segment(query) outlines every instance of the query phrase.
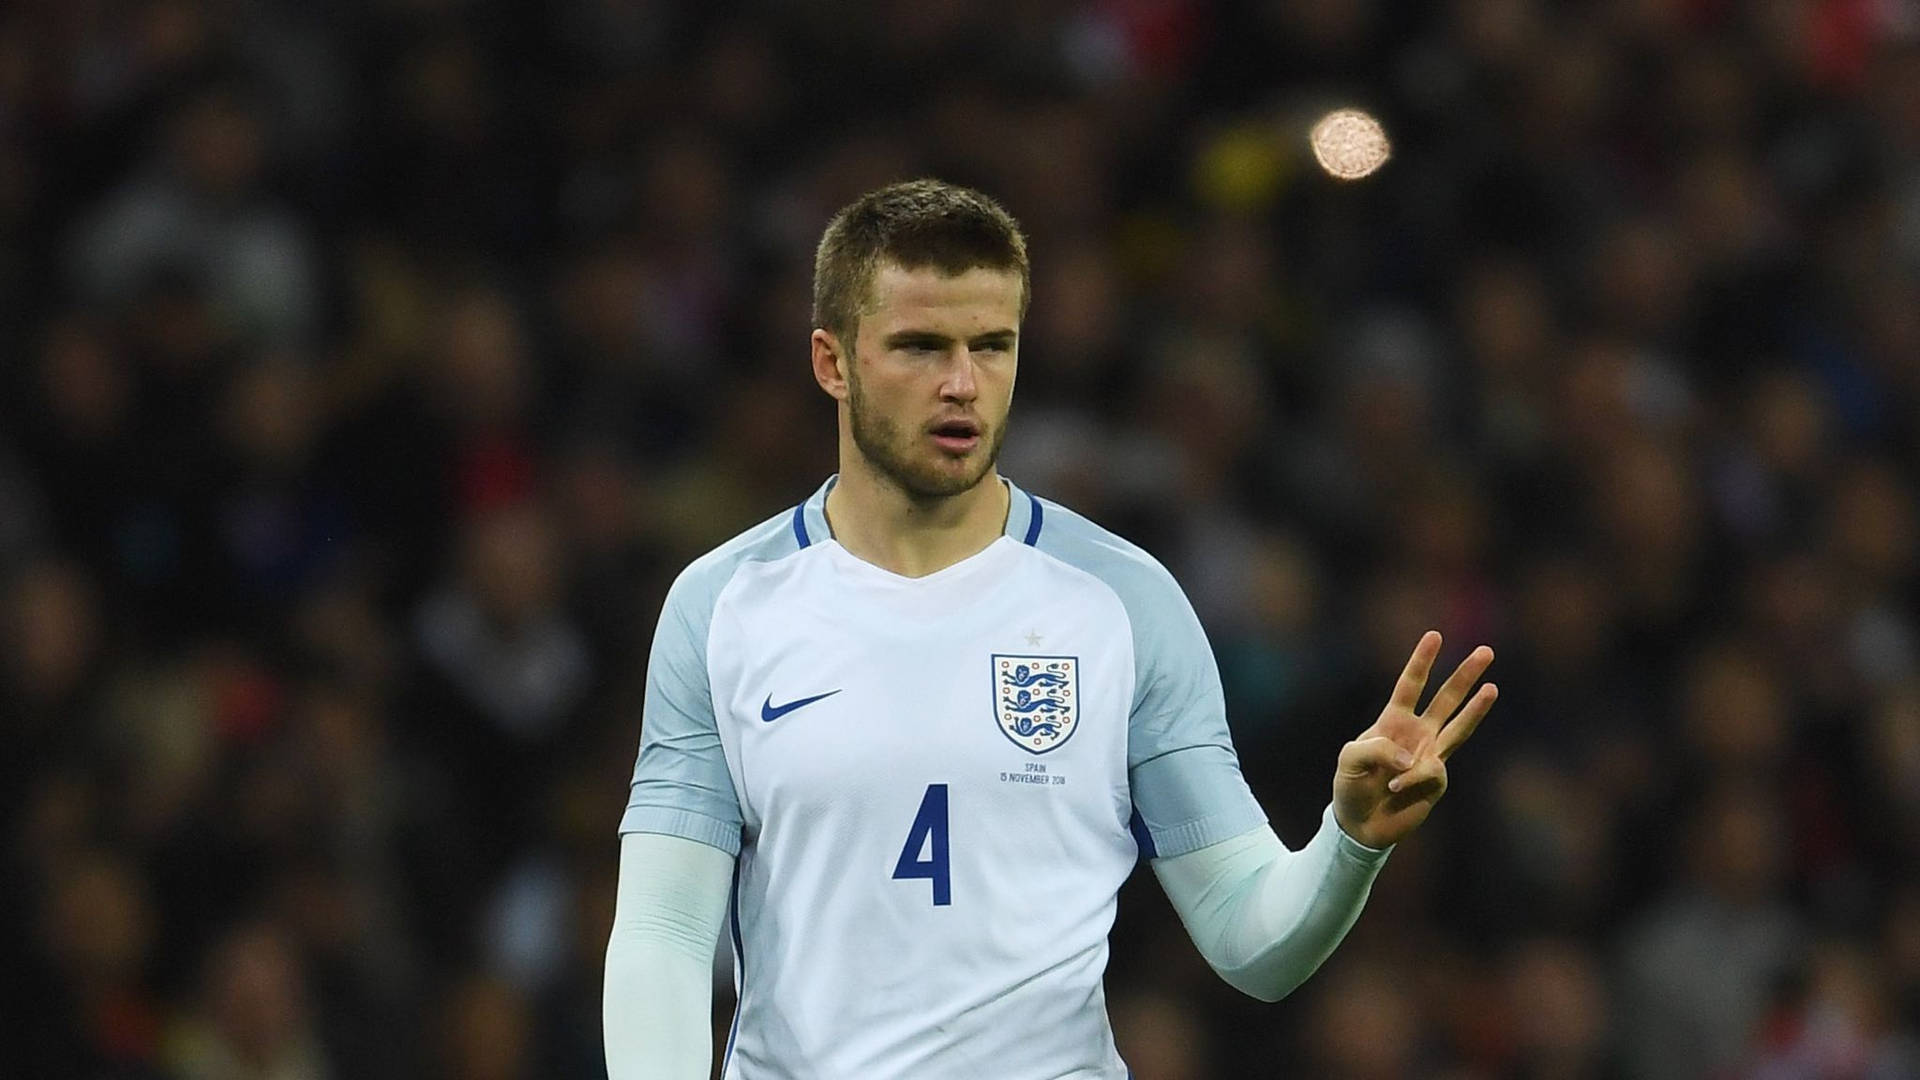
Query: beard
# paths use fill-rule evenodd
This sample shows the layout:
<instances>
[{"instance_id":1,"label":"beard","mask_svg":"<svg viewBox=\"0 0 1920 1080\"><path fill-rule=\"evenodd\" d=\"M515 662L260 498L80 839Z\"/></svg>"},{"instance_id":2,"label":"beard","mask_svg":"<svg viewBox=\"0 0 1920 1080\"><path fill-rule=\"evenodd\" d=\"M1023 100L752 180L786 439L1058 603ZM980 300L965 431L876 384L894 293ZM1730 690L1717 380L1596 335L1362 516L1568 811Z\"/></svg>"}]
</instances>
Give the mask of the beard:
<instances>
[{"instance_id":1,"label":"beard","mask_svg":"<svg viewBox=\"0 0 1920 1080\"><path fill-rule=\"evenodd\" d=\"M858 376L850 376L848 401L853 442L864 458L880 473L912 499L927 501L955 496L974 488L995 464L1005 432L1005 423L991 428L981 421L981 442L971 454L957 462L951 456L935 448L930 453L922 449L919 438L925 433L904 431L894 418L872 407L862 393Z\"/></svg>"}]
</instances>

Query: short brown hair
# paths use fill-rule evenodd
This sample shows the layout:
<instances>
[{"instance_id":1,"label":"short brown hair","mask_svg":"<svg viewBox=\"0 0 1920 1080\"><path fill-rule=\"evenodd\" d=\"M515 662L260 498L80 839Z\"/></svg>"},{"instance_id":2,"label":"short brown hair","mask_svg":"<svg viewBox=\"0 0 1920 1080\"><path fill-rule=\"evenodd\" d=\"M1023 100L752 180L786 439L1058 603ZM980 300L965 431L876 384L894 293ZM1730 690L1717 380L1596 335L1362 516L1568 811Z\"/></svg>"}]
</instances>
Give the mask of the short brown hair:
<instances>
[{"instance_id":1,"label":"short brown hair","mask_svg":"<svg viewBox=\"0 0 1920 1080\"><path fill-rule=\"evenodd\" d=\"M838 212L831 220L816 251L813 293L813 324L850 342L869 297L877 267L883 259L910 270L931 266L954 277L974 268L1016 271L1021 279L1020 314L1024 317L1030 296L1031 280L1025 237L1011 215L991 197L975 190L931 179L901 182L867 193Z\"/></svg>"}]
</instances>

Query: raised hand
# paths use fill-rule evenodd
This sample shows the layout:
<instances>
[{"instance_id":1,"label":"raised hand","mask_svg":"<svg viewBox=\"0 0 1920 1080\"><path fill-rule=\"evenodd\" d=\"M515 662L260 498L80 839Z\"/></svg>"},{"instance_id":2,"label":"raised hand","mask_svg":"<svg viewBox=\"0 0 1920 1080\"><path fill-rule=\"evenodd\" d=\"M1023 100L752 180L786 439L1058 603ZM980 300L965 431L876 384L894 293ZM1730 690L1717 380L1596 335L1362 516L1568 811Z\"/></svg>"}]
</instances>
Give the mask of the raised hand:
<instances>
[{"instance_id":1,"label":"raised hand","mask_svg":"<svg viewBox=\"0 0 1920 1080\"><path fill-rule=\"evenodd\" d=\"M1336 820L1348 835L1365 846L1383 848L1398 842L1421 824L1447 788L1446 760L1469 738L1498 696L1495 684L1482 684L1469 701L1466 697L1494 659L1492 649L1482 644L1471 652L1434 695L1424 711L1416 711L1443 640L1437 631L1423 634L1377 721L1340 751L1334 782L1333 803Z\"/></svg>"}]
</instances>

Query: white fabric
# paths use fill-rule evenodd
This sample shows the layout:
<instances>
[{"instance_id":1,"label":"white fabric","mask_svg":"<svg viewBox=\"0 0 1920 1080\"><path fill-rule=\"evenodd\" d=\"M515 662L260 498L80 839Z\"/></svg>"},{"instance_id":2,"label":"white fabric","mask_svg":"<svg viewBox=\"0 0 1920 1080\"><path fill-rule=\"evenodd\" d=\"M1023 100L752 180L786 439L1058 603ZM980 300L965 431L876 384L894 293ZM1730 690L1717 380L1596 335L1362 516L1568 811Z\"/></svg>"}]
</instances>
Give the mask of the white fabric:
<instances>
[{"instance_id":1,"label":"white fabric","mask_svg":"<svg viewBox=\"0 0 1920 1080\"><path fill-rule=\"evenodd\" d=\"M725 916L734 858L709 845L677 837L650 833L629 833L622 837L616 908L607 951L603 999L604 1042L609 1080L705 1080L710 1074L712 1052L711 1013L713 951Z\"/></svg>"},{"instance_id":2,"label":"white fabric","mask_svg":"<svg viewBox=\"0 0 1920 1080\"><path fill-rule=\"evenodd\" d=\"M970 558L919 580L896 577L824 540L789 559L743 566L717 602L708 654L718 728L745 822L738 880L740 1020L725 1075L732 1080L809 1076L891 1078L1125 1077L1106 1022L1101 986L1117 892L1139 857L1128 827L1127 722L1133 689L1127 615L1098 580L1004 537ZM996 721L994 653L1056 654L1076 660L1078 715L1071 736L1043 754L1028 753ZM832 695L767 722L765 709L826 693Z\"/></svg>"},{"instance_id":3,"label":"white fabric","mask_svg":"<svg viewBox=\"0 0 1920 1080\"><path fill-rule=\"evenodd\" d=\"M1074 653L1079 641L1047 637L1041 626L1061 607L1088 598L1117 619L1100 627L1102 643L1125 661L1100 673L1109 680L1131 672L1130 703L1125 714L1127 783L1142 851L1151 858L1178 855L1239 834L1266 819L1244 784L1229 735L1218 671L1202 627L1174 578L1146 552L1071 511L1007 484L1011 503L1004 535L1028 550L1001 562L1062 565L1081 574L1053 575L1049 580L1077 580L1065 593L1014 594L1031 576L981 582L981 592L1010 616L985 642L957 638L938 651L915 656L913 666L953 670L989 660L969 647L983 643L1003 655ZM852 619L840 618L813 640L797 640L793 628L828 612L846 612L878 594L860 590L847 594L790 587L754 608L768 622L718 631L721 600L741 577L768 574L780 582L823 580L777 564L823 557L834 545L823 511L831 478L801 506L742 534L689 565L670 588L649 654L642 743L620 832L659 832L701 841L735 854L742 847L745 813L721 734L727 703L715 697L717 667L736 638L802 649L860 635ZM937 594L945 572L912 582L885 574L900 584L887 604L913 606L918 595ZM992 708L993 694L975 674L976 707ZM887 711L891 715L918 707L912 698ZM929 607L919 620L941 619L947 612ZM971 605L970 593L948 604Z\"/></svg>"},{"instance_id":4,"label":"white fabric","mask_svg":"<svg viewBox=\"0 0 1920 1080\"><path fill-rule=\"evenodd\" d=\"M1188 854L1153 861L1153 869L1199 951L1221 977L1246 994L1265 1001L1278 1001L1307 979L1335 949L1360 914L1374 880L1390 851L1369 848L1351 839L1339 828L1329 805L1316 836L1298 852L1289 851L1268 825Z\"/></svg>"},{"instance_id":5,"label":"white fabric","mask_svg":"<svg viewBox=\"0 0 1920 1080\"><path fill-rule=\"evenodd\" d=\"M971 557L923 578L903 578L858 559L832 539L822 509L831 480L803 505L696 560L670 589L650 655L641 748L621 832L667 834L739 855L730 914L740 1004L722 1072L730 1080L842 1077L927 1080L1123 1080L1101 989L1118 891L1142 855L1174 857L1241 835L1264 821L1233 756L1212 650L1176 582L1150 556L1074 513L1011 487L1006 534Z\"/></svg>"}]
</instances>

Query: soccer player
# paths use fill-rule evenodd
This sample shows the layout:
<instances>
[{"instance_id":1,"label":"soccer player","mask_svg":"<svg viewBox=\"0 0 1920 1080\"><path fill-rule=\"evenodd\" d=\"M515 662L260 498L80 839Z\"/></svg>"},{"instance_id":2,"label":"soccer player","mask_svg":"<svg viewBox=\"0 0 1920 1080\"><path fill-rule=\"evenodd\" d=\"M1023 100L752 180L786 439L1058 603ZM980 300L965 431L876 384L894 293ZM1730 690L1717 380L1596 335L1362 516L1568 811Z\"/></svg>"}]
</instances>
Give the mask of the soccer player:
<instances>
[{"instance_id":1,"label":"soccer player","mask_svg":"<svg viewBox=\"0 0 1920 1080\"><path fill-rule=\"evenodd\" d=\"M1118 888L1146 856L1201 953L1227 982L1260 999L1277 1000L1314 972L1352 925L1390 848L1425 819L1447 785L1446 763L1494 702L1491 683L1470 695L1493 655L1477 647L1420 710L1440 635L1422 637L1379 718L1341 751L1319 833L1297 853L1278 840L1244 782L1229 737L1217 669L1197 618L1171 575L1143 550L998 475L994 465L1009 415L1030 277L1025 241L1013 219L986 195L931 180L872 191L834 216L816 252L811 360L814 379L837 404L839 471L804 502L695 560L671 586L651 649L639 754L621 829L620 879L604 987L605 1046L612 1080L707 1078L711 1065L711 954L724 923L733 939L739 1001L722 1068L732 1080L1126 1077L1104 1010L1102 982Z\"/></svg>"}]
</instances>

